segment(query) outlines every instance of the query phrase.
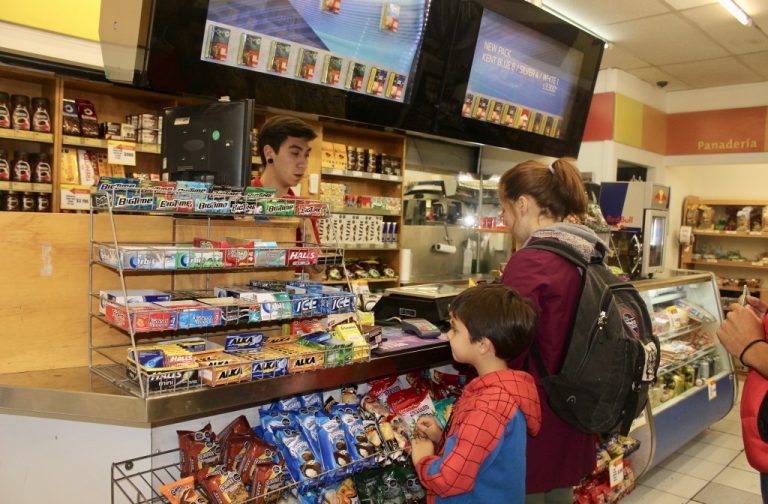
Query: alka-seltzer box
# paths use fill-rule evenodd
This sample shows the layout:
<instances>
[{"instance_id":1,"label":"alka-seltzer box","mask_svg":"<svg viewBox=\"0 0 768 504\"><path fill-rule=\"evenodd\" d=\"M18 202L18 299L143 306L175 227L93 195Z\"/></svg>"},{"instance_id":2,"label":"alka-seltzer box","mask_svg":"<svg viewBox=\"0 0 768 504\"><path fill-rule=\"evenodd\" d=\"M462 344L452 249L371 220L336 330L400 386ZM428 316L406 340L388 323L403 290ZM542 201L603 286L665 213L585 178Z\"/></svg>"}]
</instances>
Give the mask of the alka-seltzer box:
<instances>
[{"instance_id":1,"label":"alka-seltzer box","mask_svg":"<svg viewBox=\"0 0 768 504\"><path fill-rule=\"evenodd\" d=\"M186 249L177 251L175 265L177 269L193 269L216 268L222 268L224 255L221 250L205 249Z\"/></svg>"},{"instance_id":2,"label":"alka-seltzer box","mask_svg":"<svg viewBox=\"0 0 768 504\"><path fill-rule=\"evenodd\" d=\"M288 357L281 352L269 349L257 351L249 351L239 352L238 355L252 361L252 379L255 380L280 376L287 374L288 370Z\"/></svg>"},{"instance_id":3,"label":"alka-seltzer box","mask_svg":"<svg viewBox=\"0 0 768 504\"><path fill-rule=\"evenodd\" d=\"M285 266L296 266L313 265L317 264L320 253L320 250L316 248L293 248L287 250L285 261Z\"/></svg>"},{"instance_id":4,"label":"alka-seltzer box","mask_svg":"<svg viewBox=\"0 0 768 504\"><path fill-rule=\"evenodd\" d=\"M245 333L231 334L226 335L224 349L228 351L260 350L263 346L265 337L263 333L259 332L249 332Z\"/></svg>"},{"instance_id":5,"label":"alka-seltzer box","mask_svg":"<svg viewBox=\"0 0 768 504\"><path fill-rule=\"evenodd\" d=\"M253 246L253 242L249 242L243 245L231 245L225 241L219 241L202 238L194 238L193 243L195 247L207 249L217 249L223 251L223 268L234 267L253 266L255 262L255 254Z\"/></svg>"},{"instance_id":6,"label":"alka-seltzer box","mask_svg":"<svg viewBox=\"0 0 768 504\"><path fill-rule=\"evenodd\" d=\"M213 352L208 354L195 357L200 369L199 371L200 379L203 383L210 386L214 386L250 381L252 376L252 364L249 360L222 352Z\"/></svg>"},{"instance_id":7,"label":"alka-seltzer box","mask_svg":"<svg viewBox=\"0 0 768 504\"><path fill-rule=\"evenodd\" d=\"M158 290L150 289L145 289L141 290L137 289L130 289L126 291L120 290L101 290L99 294L100 303L99 304L99 312L105 315L107 302L122 305L129 303L153 303L157 301L170 301L171 297L169 293Z\"/></svg>"},{"instance_id":8,"label":"alka-seltzer box","mask_svg":"<svg viewBox=\"0 0 768 504\"><path fill-rule=\"evenodd\" d=\"M288 343L273 347L273 349L281 352L288 357L288 373L296 373L320 369L324 367L324 362L325 354L324 350L315 350L297 343Z\"/></svg>"},{"instance_id":9,"label":"alka-seltzer box","mask_svg":"<svg viewBox=\"0 0 768 504\"><path fill-rule=\"evenodd\" d=\"M296 202L295 213L296 217L312 217L321 218L329 216L329 204L325 202L309 202L300 200Z\"/></svg>"},{"instance_id":10,"label":"alka-seltzer box","mask_svg":"<svg viewBox=\"0 0 768 504\"><path fill-rule=\"evenodd\" d=\"M216 306L221 312L221 325L225 326L230 325L236 325L241 323L250 322L250 304L245 301L241 301L233 297L217 297L213 298L198 298L197 301L207 305ZM254 322L260 321L260 315Z\"/></svg>"},{"instance_id":11,"label":"alka-seltzer box","mask_svg":"<svg viewBox=\"0 0 768 504\"><path fill-rule=\"evenodd\" d=\"M218 307L213 307L191 300L179 300L175 301L166 301L156 302L157 305L177 313L177 325L178 329L186 329L206 327L215 327L220 325L221 321L221 311Z\"/></svg>"},{"instance_id":12,"label":"alka-seltzer box","mask_svg":"<svg viewBox=\"0 0 768 504\"><path fill-rule=\"evenodd\" d=\"M175 330L177 327L177 315L174 311L169 311L153 303L134 303L127 305L122 305L111 303L107 303L105 310L105 317L108 322L115 326L125 330L129 330L128 323L128 314L130 311L131 322L134 332L146 332Z\"/></svg>"}]
</instances>

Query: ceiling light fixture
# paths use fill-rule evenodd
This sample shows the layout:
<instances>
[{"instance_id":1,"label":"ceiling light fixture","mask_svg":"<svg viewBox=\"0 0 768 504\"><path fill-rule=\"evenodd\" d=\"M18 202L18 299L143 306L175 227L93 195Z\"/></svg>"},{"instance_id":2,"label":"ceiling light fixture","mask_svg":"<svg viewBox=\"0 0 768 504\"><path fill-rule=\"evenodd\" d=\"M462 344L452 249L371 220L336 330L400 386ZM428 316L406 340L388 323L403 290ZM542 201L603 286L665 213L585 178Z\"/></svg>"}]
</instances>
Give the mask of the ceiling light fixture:
<instances>
[{"instance_id":1,"label":"ceiling light fixture","mask_svg":"<svg viewBox=\"0 0 768 504\"><path fill-rule=\"evenodd\" d=\"M733 0L719 0L720 4L734 17L744 26L752 26L753 22L752 18Z\"/></svg>"}]
</instances>

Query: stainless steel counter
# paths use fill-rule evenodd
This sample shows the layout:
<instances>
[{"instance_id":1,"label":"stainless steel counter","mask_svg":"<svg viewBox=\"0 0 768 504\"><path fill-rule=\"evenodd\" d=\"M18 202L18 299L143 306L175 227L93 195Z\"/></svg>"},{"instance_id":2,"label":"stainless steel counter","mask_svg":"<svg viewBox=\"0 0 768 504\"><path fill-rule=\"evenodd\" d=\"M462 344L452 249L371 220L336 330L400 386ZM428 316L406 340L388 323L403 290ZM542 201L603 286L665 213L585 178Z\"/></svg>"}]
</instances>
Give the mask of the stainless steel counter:
<instances>
[{"instance_id":1,"label":"stainless steel counter","mask_svg":"<svg viewBox=\"0 0 768 504\"><path fill-rule=\"evenodd\" d=\"M353 365L213 388L204 387L182 392L158 394L143 398L132 395L93 373L86 367L10 374L0 374L0 413L58 418L64 419L133 426L156 426L243 408L299 393L338 387L345 384L361 382L373 378L451 362L450 347L446 345L383 357L374 357L370 361Z\"/></svg>"}]
</instances>

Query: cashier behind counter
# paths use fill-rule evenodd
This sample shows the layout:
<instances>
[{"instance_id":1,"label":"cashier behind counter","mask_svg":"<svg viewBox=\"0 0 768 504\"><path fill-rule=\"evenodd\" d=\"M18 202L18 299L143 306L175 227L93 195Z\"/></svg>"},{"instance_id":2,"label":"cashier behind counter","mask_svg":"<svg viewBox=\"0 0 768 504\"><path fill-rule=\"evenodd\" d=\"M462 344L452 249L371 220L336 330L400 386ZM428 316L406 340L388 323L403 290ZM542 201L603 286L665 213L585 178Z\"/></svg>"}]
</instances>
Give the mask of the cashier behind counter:
<instances>
[{"instance_id":1,"label":"cashier behind counter","mask_svg":"<svg viewBox=\"0 0 768 504\"><path fill-rule=\"evenodd\" d=\"M386 289L385 294L376 304L373 309L376 323L381 325L396 324L400 319L409 318L423 318L436 325L445 332L449 327L449 307L452 300L467 287L438 283L427 284Z\"/></svg>"}]
</instances>

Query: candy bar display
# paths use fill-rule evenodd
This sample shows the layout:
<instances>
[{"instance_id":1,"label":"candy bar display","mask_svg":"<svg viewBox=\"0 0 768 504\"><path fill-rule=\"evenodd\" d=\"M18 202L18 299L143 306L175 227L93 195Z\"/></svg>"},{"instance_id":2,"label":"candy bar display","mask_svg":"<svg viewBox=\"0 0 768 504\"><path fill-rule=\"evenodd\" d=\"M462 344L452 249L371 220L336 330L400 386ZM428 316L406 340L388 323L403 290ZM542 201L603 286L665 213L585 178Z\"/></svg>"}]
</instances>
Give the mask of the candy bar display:
<instances>
[{"instance_id":1,"label":"candy bar display","mask_svg":"<svg viewBox=\"0 0 768 504\"><path fill-rule=\"evenodd\" d=\"M386 263L377 258L361 259L357 260L351 259L345 260L344 266L332 266L325 269L326 279L332 281L352 280L381 279L393 279L397 278L397 272Z\"/></svg>"}]
</instances>

